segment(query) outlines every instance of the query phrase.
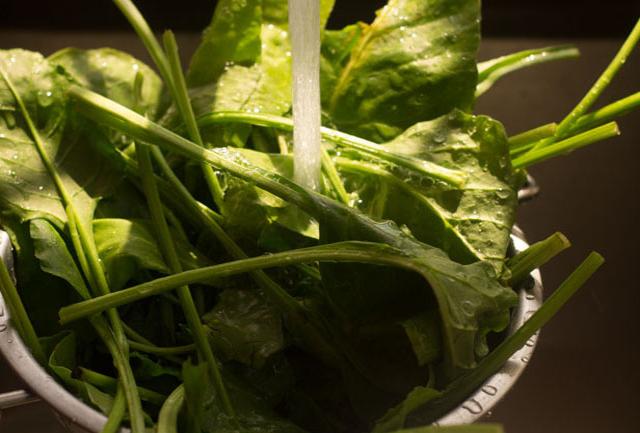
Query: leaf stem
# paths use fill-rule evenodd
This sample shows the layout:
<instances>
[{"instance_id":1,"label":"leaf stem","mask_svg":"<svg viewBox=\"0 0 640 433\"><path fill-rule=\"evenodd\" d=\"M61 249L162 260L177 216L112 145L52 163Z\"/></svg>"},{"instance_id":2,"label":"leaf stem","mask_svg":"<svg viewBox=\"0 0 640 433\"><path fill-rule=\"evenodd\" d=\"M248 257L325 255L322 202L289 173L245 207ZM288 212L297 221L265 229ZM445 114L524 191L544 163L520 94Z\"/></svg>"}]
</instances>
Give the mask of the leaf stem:
<instances>
[{"instance_id":1,"label":"leaf stem","mask_svg":"<svg viewBox=\"0 0 640 433\"><path fill-rule=\"evenodd\" d=\"M511 286L515 286L522 281L534 270L545 264L558 254L571 246L569 240L561 233L557 232L546 239L542 241L535 243L525 250L513 257L507 262L507 266L511 271L512 276L510 282Z\"/></svg>"},{"instance_id":2,"label":"leaf stem","mask_svg":"<svg viewBox=\"0 0 640 433\"><path fill-rule=\"evenodd\" d=\"M408 257L396 249L383 244L352 241L354 242L342 242L262 256L200 268L161 278L110 294L62 307L59 312L60 322L65 324L116 306L120 306L166 292L186 284L192 284L213 279L224 278L260 269L319 261L324 262L356 262L398 267L415 271L419 271Z\"/></svg>"},{"instance_id":3,"label":"leaf stem","mask_svg":"<svg viewBox=\"0 0 640 433\"><path fill-rule=\"evenodd\" d=\"M324 147L321 150L321 156L322 168L329 181L332 186L337 197L341 202L348 206L350 205L350 196L346 190L338 172L332 159Z\"/></svg>"},{"instance_id":4,"label":"leaf stem","mask_svg":"<svg viewBox=\"0 0 640 433\"><path fill-rule=\"evenodd\" d=\"M113 404L109 413L107 421L102 428L101 433L117 433L119 430L125 415L126 407L126 401L124 393L121 384L117 388L116 394L113 401Z\"/></svg>"},{"instance_id":5,"label":"leaf stem","mask_svg":"<svg viewBox=\"0 0 640 433\"><path fill-rule=\"evenodd\" d=\"M154 178L150 152L147 145L136 143L136 149L143 187L161 251L172 273L178 273L183 270L165 217L159 192ZM206 362L213 381L216 392L222 401L222 405L228 416L235 417L235 413L228 394L216 359L207 338L190 291L186 284L177 288L177 293L186 319L195 341L198 353L202 360Z\"/></svg>"},{"instance_id":6,"label":"leaf stem","mask_svg":"<svg viewBox=\"0 0 640 433\"><path fill-rule=\"evenodd\" d=\"M156 346L133 341L129 342L131 349L151 354L158 355L182 355L194 352L196 348L195 344L191 344L180 346L164 347L160 347Z\"/></svg>"},{"instance_id":7,"label":"leaf stem","mask_svg":"<svg viewBox=\"0 0 640 433\"><path fill-rule=\"evenodd\" d=\"M571 130L571 134L576 134L602 125L623 116L640 107L640 92L631 95L607 105L591 113L586 114L579 118ZM540 141L548 138L554 135L558 124L550 123L516 135L509 138L511 156L514 158L522 154L536 146Z\"/></svg>"},{"instance_id":8,"label":"leaf stem","mask_svg":"<svg viewBox=\"0 0 640 433\"><path fill-rule=\"evenodd\" d=\"M640 107L640 91L608 105L594 112L584 115L577 120L572 128L572 132L578 131L582 131L593 128L612 121Z\"/></svg>"},{"instance_id":9,"label":"leaf stem","mask_svg":"<svg viewBox=\"0 0 640 433\"><path fill-rule=\"evenodd\" d=\"M117 388L119 383L117 379L84 367L79 367L78 369L81 379L86 382L103 389L109 390L113 390ZM165 396L159 393L143 387L138 387L139 393L141 398L146 401L154 404L160 406L162 405L166 398Z\"/></svg>"},{"instance_id":10,"label":"leaf stem","mask_svg":"<svg viewBox=\"0 0 640 433\"><path fill-rule=\"evenodd\" d=\"M206 148L201 136L193 109L189 97L184 76L180 62L178 47L174 34L170 31L164 32L164 44L170 66L171 78L174 84L174 98L186 126L189 138L201 147ZM217 177L211 166L205 163L201 163L201 169L210 192L214 201L218 207L218 209L222 209L224 202L224 193Z\"/></svg>"},{"instance_id":11,"label":"leaf stem","mask_svg":"<svg viewBox=\"0 0 640 433\"><path fill-rule=\"evenodd\" d=\"M184 385L181 384L171 393L163 405L160 411L157 427L157 433L177 433L177 426L178 416L185 400Z\"/></svg>"},{"instance_id":12,"label":"leaf stem","mask_svg":"<svg viewBox=\"0 0 640 433\"><path fill-rule=\"evenodd\" d=\"M367 140L322 126L321 131L322 138L337 145L357 150L380 159L390 162L421 174L428 177L433 178L461 188L466 182L466 176L463 172L446 168L433 163L412 157L391 152L383 146ZM240 123L273 128L289 132L293 131L293 119L268 114L235 112L216 112L201 116L198 120L198 124L203 128L214 125L228 123Z\"/></svg>"},{"instance_id":13,"label":"leaf stem","mask_svg":"<svg viewBox=\"0 0 640 433\"><path fill-rule=\"evenodd\" d=\"M588 131L538 149L535 147L530 151L512 160L512 164L514 168L525 168L559 155L564 154L585 146L619 135L619 130L616 122L612 122Z\"/></svg>"},{"instance_id":14,"label":"leaf stem","mask_svg":"<svg viewBox=\"0 0 640 433\"><path fill-rule=\"evenodd\" d=\"M528 146L541 140L550 137L554 135L557 128L557 123L549 123L521 133L513 136L509 137L509 143L511 155L519 153Z\"/></svg>"},{"instance_id":15,"label":"leaf stem","mask_svg":"<svg viewBox=\"0 0 640 433\"><path fill-rule=\"evenodd\" d=\"M565 118L559 125L555 135L556 139L562 139L569 133L578 119L587 112L600 96L610 83L624 64L636 45L640 39L640 20L638 20L631 32L614 58L592 87L585 96L569 114Z\"/></svg>"},{"instance_id":16,"label":"leaf stem","mask_svg":"<svg viewBox=\"0 0 640 433\"><path fill-rule=\"evenodd\" d=\"M500 79L504 76L512 72L528 67L552 61L573 58L579 57L580 53L576 46L567 45L563 46L549 47L522 51L487 61L478 64L478 84L476 90L475 97L477 98L487 91Z\"/></svg>"}]
</instances>

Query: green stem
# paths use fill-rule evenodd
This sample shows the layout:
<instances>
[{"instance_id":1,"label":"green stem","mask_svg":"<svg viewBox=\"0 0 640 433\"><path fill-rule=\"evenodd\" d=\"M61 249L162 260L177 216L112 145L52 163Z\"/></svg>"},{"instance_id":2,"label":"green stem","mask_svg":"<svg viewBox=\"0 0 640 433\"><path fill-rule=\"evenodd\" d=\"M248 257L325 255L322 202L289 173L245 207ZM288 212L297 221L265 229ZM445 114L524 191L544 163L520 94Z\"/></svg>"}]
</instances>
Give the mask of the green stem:
<instances>
[{"instance_id":1,"label":"green stem","mask_svg":"<svg viewBox=\"0 0 640 433\"><path fill-rule=\"evenodd\" d=\"M552 61L564 59L575 58L580 55L578 49L573 46L556 46L527 50L515 53L495 59L483 62L478 64L478 83L475 96L477 98L487 91L500 79L504 76L512 72L528 67Z\"/></svg>"},{"instance_id":2,"label":"green stem","mask_svg":"<svg viewBox=\"0 0 640 433\"><path fill-rule=\"evenodd\" d=\"M587 112L600 96L610 83L627 59L640 38L640 20L638 20L632 31L614 58L592 87L583 98L576 106L560 123L554 135L538 142L523 156L533 153L569 136L575 129L575 125L583 115Z\"/></svg>"},{"instance_id":3,"label":"green stem","mask_svg":"<svg viewBox=\"0 0 640 433\"><path fill-rule=\"evenodd\" d=\"M10 313L12 321L18 332L32 353L34 357L42 366L46 366L47 364L45 355L32 323L23 304L17 289L13 282L12 278L3 260L0 259L0 291Z\"/></svg>"},{"instance_id":4,"label":"green stem","mask_svg":"<svg viewBox=\"0 0 640 433\"><path fill-rule=\"evenodd\" d=\"M184 386L180 385L171 393L163 405L160 411L157 427L157 433L177 433L177 426L178 416L185 400Z\"/></svg>"},{"instance_id":5,"label":"green stem","mask_svg":"<svg viewBox=\"0 0 640 433\"><path fill-rule=\"evenodd\" d=\"M612 121L640 107L640 91L627 97L610 104L594 112L584 115L577 120L572 128L572 132L588 130L601 125Z\"/></svg>"},{"instance_id":6,"label":"green stem","mask_svg":"<svg viewBox=\"0 0 640 433\"><path fill-rule=\"evenodd\" d=\"M119 387L117 379L83 367L79 367L78 370L82 380L99 388L112 391ZM143 387L138 387L138 389L141 399L158 406L162 405L166 398L165 396L159 393Z\"/></svg>"},{"instance_id":7,"label":"green stem","mask_svg":"<svg viewBox=\"0 0 640 433\"><path fill-rule=\"evenodd\" d=\"M248 164L242 156L226 148L209 150L201 148L196 144L168 130L127 108L107 98L83 88L76 86L71 86L68 92L84 115L100 123L114 128L131 136L139 141L152 143L163 146L170 150L200 162L206 162L223 170L227 170L243 180L255 183L264 189L280 197L285 197L291 203L303 209L315 210L316 198L321 199L321 196L305 189L285 178Z\"/></svg>"},{"instance_id":8,"label":"green stem","mask_svg":"<svg viewBox=\"0 0 640 433\"><path fill-rule=\"evenodd\" d=\"M121 384L117 389L116 393L107 421L102 428L101 433L117 433L119 430L125 415L126 408L126 404L125 395L122 389Z\"/></svg>"},{"instance_id":9,"label":"green stem","mask_svg":"<svg viewBox=\"0 0 640 433\"><path fill-rule=\"evenodd\" d=\"M585 114L576 121L571 131L573 135L602 125L623 116L640 107L640 91L629 96L607 105L591 113ZM539 142L553 136L557 128L557 124L551 123L533 129L514 136L509 138L511 156L514 158L537 146Z\"/></svg>"},{"instance_id":10,"label":"green stem","mask_svg":"<svg viewBox=\"0 0 640 433\"><path fill-rule=\"evenodd\" d=\"M129 342L131 349L151 354L160 355L182 355L186 354L191 353L196 350L196 346L192 344L180 346L166 347L160 347L153 345L146 344L133 341Z\"/></svg>"},{"instance_id":11,"label":"green stem","mask_svg":"<svg viewBox=\"0 0 640 433\"><path fill-rule=\"evenodd\" d=\"M640 21L639 19L624 43L614 58L605 70L585 96L569 114L565 118L559 125L555 135L556 139L562 139L569 133L578 119L588 111L607 87L623 65L640 39Z\"/></svg>"},{"instance_id":12,"label":"green stem","mask_svg":"<svg viewBox=\"0 0 640 433\"><path fill-rule=\"evenodd\" d=\"M429 407L420 412L420 418L429 422L433 422L453 407L461 402L477 389L492 375L501 368L508 359L526 343L529 339L555 315L605 261L598 253L591 253L580 266L576 269L532 316L518 329L485 357L476 368L453 382L446 388L441 397L429 402Z\"/></svg>"},{"instance_id":13,"label":"green stem","mask_svg":"<svg viewBox=\"0 0 640 433\"><path fill-rule=\"evenodd\" d=\"M536 149L535 147L530 151L512 160L512 164L514 168L525 168L535 164L549 159L559 155L564 154L585 146L619 135L619 130L615 121L555 143Z\"/></svg>"},{"instance_id":14,"label":"green stem","mask_svg":"<svg viewBox=\"0 0 640 433\"><path fill-rule=\"evenodd\" d=\"M100 316L94 316L88 319L107 348L113 359L114 365L119 374L119 379L127 401L131 430L135 433L145 433L145 424L140 397L133 373L130 366L128 358L121 350L115 336L110 331L106 321Z\"/></svg>"},{"instance_id":15,"label":"green stem","mask_svg":"<svg viewBox=\"0 0 640 433\"><path fill-rule=\"evenodd\" d=\"M167 54L170 67L171 75L174 86L174 98L177 104L179 111L186 126L189 138L201 147L206 148L201 136L193 109L190 101L184 76L180 62L178 47L174 35L170 30L164 33L164 44ZM217 177L214 171L210 165L202 163L201 167L205 179L215 204L221 209L224 204L224 193Z\"/></svg>"},{"instance_id":16,"label":"green stem","mask_svg":"<svg viewBox=\"0 0 640 433\"><path fill-rule=\"evenodd\" d=\"M191 208L198 217L204 227L210 231L220 241L222 245L232 258L239 260L247 258L246 254L239 246L224 230L217 222L208 216L201 205L198 205L196 201L164 160L160 158L161 154L160 149L154 148L152 151L164 176L167 178L181 196L184 206ZM259 271L250 273L254 279L266 292L272 299L285 313L299 310L300 306L283 288L265 274L264 272Z\"/></svg>"},{"instance_id":17,"label":"green stem","mask_svg":"<svg viewBox=\"0 0 640 433\"><path fill-rule=\"evenodd\" d=\"M180 273L182 269L170 231L164 215L163 207L154 177L148 145L135 144L138 157L138 162L141 173L142 182L161 252L173 273ZM228 395L219 367L207 338L188 286L179 286L177 292L184 314L195 341L199 356L207 363L217 394L221 398L223 407L228 416L234 417L235 413Z\"/></svg>"},{"instance_id":18,"label":"green stem","mask_svg":"<svg viewBox=\"0 0 640 433\"><path fill-rule=\"evenodd\" d=\"M343 203L348 206L350 205L350 196L346 190L332 159L325 148L322 148L321 151L322 164L322 168L330 182L338 199Z\"/></svg>"},{"instance_id":19,"label":"green stem","mask_svg":"<svg viewBox=\"0 0 640 433\"><path fill-rule=\"evenodd\" d=\"M358 137L328 128L322 126L321 131L322 138L337 145L357 150L380 159L390 162L429 177L434 178L457 187L463 187L466 181L466 175L463 171L449 169L430 162L392 152L383 146ZM293 119L272 115L255 113L233 112L216 112L201 116L198 120L198 124L203 128L213 125L229 123L240 123L273 128L289 132L293 131Z\"/></svg>"},{"instance_id":20,"label":"green stem","mask_svg":"<svg viewBox=\"0 0 640 433\"><path fill-rule=\"evenodd\" d=\"M140 12L131 0L113 0L116 5L127 19L143 43L157 67L166 84L172 93L174 85L171 79L170 66L167 58L163 50L148 24Z\"/></svg>"},{"instance_id":21,"label":"green stem","mask_svg":"<svg viewBox=\"0 0 640 433\"><path fill-rule=\"evenodd\" d=\"M512 154L521 152L522 149L543 139L553 136L557 128L557 123L549 123L521 133L513 136L509 137L509 141L510 151Z\"/></svg>"},{"instance_id":22,"label":"green stem","mask_svg":"<svg viewBox=\"0 0 640 433\"><path fill-rule=\"evenodd\" d=\"M396 249L383 244L352 241L354 242L342 242L262 256L200 268L161 278L110 294L62 307L59 312L60 322L65 324L105 310L137 301L172 290L183 285L202 282L213 279L225 278L249 272L254 270L312 262L354 262L397 267L416 271L420 271L406 255Z\"/></svg>"},{"instance_id":23,"label":"green stem","mask_svg":"<svg viewBox=\"0 0 640 433\"><path fill-rule=\"evenodd\" d=\"M532 245L528 248L510 259L506 264L511 271L511 276L510 285L515 286L522 281L534 270L539 268L561 252L570 247L571 243L563 234L558 232L543 240Z\"/></svg>"}]
</instances>

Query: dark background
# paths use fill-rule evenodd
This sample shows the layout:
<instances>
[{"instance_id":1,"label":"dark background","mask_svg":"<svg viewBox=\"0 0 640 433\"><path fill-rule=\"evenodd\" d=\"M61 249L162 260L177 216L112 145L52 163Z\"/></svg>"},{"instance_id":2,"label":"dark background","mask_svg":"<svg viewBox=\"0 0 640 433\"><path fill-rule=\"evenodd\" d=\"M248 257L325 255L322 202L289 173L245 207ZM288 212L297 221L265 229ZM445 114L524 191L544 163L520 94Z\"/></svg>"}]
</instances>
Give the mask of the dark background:
<instances>
[{"instance_id":1,"label":"dark background","mask_svg":"<svg viewBox=\"0 0 640 433\"><path fill-rule=\"evenodd\" d=\"M531 241L542 239L558 229L567 235L575 246L543 269L544 290L548 296L590 250L598 250L608 262L543 331L537 349L526 372L504 401L498 405L489 421L503 423L507 433L635 433L640 431L640 351L638 347L640 328L640 293L638 255L640 211L640 110L619 121L623 136L534 167L531 171L542 187L541 196L520 208L518 220ZM621 42L640 15L640 0L624 1L565 0L528 2L497 0L484 2L484 38L479 57L483 60L523 49L572 42L583 52L580 59L544 65L508 76L478 101L477 112L499 118L512 134L547 122L560 120L576 103L610 61ZM109 0L10 1L0 0L0 48L23 47L49 54L69 44L85 48L111 46L122 49L148 62L148 56ZM179 42L186 59L197 45L199 31L208 22L213 2L200 0L140 0L136 1L155 29L172 28L180 30ZM43 404L10 410L0 417L0 433L60 433ZM631 58L597 105L601 105L640 90L640 49ZM358 18L369 19L379 1L338 0L338 15L334 20L334 27ZM0 393L21 385L0 361Z\"/></svg>"},{"instance_id":2,"label":"dark background","mask_svg":"<svg viewBox=\"0 0 640 433\"><path fill-rule=\"evenodd\" d=\"M529 1L507 0L488 0L483 2L485 36L566 37L606 37L623 36L640 14L640 0L541 0ZM0 28L34 28L50 30L60 29L95 30L113 30L129 28L110 0L0 0ZM216 0L137 0L136 3L153 27L160 30L168 28L185 31L200 31L209 22L210 14L202 11L212 11ZM330 26L337 28L358 20L370 21L375 10L385 4L387 0L338 0Z\"/></svg>"}]
</instances>

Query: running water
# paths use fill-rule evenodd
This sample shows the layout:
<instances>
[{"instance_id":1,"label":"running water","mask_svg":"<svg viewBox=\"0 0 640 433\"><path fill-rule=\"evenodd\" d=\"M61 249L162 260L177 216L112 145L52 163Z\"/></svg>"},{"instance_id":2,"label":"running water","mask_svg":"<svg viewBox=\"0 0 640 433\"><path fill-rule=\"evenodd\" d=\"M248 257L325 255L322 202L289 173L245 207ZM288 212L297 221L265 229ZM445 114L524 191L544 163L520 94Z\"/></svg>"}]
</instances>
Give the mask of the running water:
<instances>
[{"instance_id":1,"label":"running water","mask_svg":"<svg viewBox=\"0 0 640 433\"><path fill-rule=\"evenodd\" d=\"M320 0L288 0L289 8L289 27L292 46L293 74L293 108L294 134L294 175L296 182L313 189L318 189L320 180L321 158L321 137L320 133L321 119L320 84L320 13L319 6Z\"/></svg>"}]
</instances>

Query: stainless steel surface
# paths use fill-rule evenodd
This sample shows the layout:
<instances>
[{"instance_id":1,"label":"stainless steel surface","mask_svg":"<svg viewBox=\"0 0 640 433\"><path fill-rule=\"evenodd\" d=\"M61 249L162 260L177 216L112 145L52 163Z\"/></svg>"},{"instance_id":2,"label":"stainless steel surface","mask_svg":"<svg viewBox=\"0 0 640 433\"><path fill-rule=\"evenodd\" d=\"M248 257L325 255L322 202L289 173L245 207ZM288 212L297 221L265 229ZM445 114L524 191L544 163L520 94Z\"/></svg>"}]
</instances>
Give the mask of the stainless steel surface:
<instances>
[{"instance_id":1,"label":"stainless steel surface","mask_svg":"<svg viewBox=\"0 0 640 433\"><path fill-rule=\"evenodd\" d=\"M54 408L69 431L76 431L73 426L78 426L90 432L99 432L107 419L104 415L74 397L52 378L35 360L10 323L10 318L0 295L0 352L7 362L34 393ZM535 347L537 336L534 337L505 364L502 369L483 384L484 385L458 407L440 419L436 424L445 425L467 424L475 421L483 416L501 400L513 386L526 367ZM519 306L514 310L509 330L509 335L520 327L540 306L542 301L542 285L540 273L535 270L531 275L534 283L519 289ZM0 256L11 268L13 261L9 238L5 232L0 231ZM519 229L515 227L512 237L513 246L516 253L528 247ZM0 407L2 407L2 400L0 395ZM123 433L129 430L122 429Z\"/></svg>"},{"instance_id":2,"label":"stainless steel surface","mask_svg":"<svg viewBox=\"0 0 640 433\"><path fill-rule=\"evenodd\" d=\"M0 411L15 407L17 407L37 402L40 400L28 392L24 390L16 390L0 394Z\"/></svg>"}]
</instances>

